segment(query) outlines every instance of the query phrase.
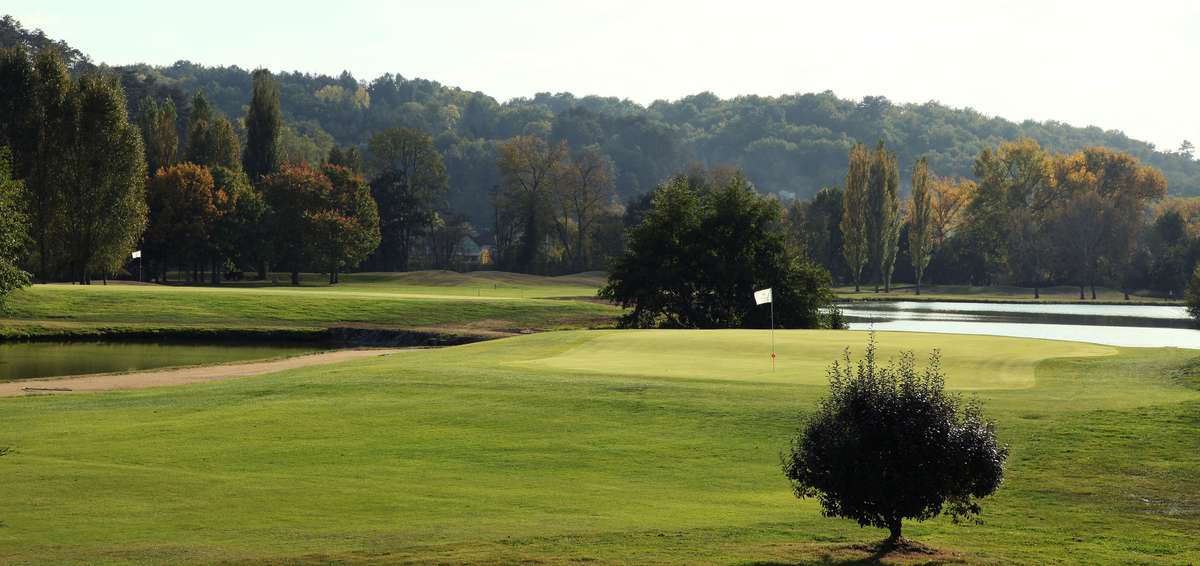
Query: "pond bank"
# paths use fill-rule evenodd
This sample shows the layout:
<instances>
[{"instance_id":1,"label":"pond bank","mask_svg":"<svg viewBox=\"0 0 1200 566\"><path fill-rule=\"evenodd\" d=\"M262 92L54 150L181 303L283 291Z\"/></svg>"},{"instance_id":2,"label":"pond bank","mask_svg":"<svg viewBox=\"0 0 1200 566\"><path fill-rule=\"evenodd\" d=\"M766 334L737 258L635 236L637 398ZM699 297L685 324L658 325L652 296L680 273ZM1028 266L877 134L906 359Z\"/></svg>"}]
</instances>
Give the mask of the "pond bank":
<instances>
[{"instance_id":1,"label":"pond bank","mask_svg":"<svg viewBox=\"0 0 1200 566\"><path fill-rule=\"evenodd\" d=\"M403 351L399 348L385 349L365 349L341 350L289 357L283 359L119 373L96 374L0 382L0 397L90 392L146 388L199 383L246 377L317 365L321 365L368 357L387 355Z\"/></svg>"},{"instance_id":2,"label":"pond bank","mask_svg":"<svg viewBox=\"0 0 1200 566\"><path fill-rule=\"evenodd\" d=\"M422 330L343 327L317 328L244 328L176 327L100 326L67 326L15 325L0 329L0 342L129 342L229 344L298 344L329 347L433 347L459 345L488 339L493 336L480 333L444 332Z\"/></svg>"}]
</instances>

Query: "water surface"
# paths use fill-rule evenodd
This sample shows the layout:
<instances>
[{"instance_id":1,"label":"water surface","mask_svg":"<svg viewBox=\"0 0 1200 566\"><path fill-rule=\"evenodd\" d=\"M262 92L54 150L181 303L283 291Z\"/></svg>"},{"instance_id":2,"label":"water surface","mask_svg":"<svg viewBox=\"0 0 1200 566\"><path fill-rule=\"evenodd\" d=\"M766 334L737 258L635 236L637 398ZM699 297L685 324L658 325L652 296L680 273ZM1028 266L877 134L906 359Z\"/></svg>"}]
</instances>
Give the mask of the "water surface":
<instances>
[{"instance_id":1,"label":"water surface","mask_svg":"<svg viewBox=\"0 0 1200 566\"><path fill-rule=\"evenodd\" d=\"M1200 334L1184 307L1156 305L1116 305L934 302L898 301L845 303L840 306L850 322L851 329L874 329L882 331L905 331L992 335L1077 341L1119 346L1200 348Z\"/></svg>"},{"instance_id":2,"label":"water surface","mask_svg":"<svg viewBox=\"0 0 1200 566\"><path fill-rule=\"evenodd\" d=\"M0 381L83 374L133 371L158 368L273 358L316 350L310 345L241 345L128 343L100 342L33 342L29 343L0 343Z\"/></svg>"}]
</instances>

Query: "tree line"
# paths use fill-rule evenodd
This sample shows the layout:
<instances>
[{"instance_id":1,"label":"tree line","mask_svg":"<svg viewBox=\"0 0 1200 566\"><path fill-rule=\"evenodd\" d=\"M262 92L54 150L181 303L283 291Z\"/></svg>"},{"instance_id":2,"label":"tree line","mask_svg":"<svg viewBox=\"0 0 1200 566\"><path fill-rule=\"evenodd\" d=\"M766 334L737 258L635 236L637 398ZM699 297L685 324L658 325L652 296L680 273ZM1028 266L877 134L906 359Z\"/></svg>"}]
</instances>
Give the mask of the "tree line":
<instances>
[{"instance_id":1,"label":"tree line","mask_svg":"<svg viewBox=\"0 0 1200 566\"><path fill-rule=\"evenodd\" d=\"M1055 154L1027 138L983 150L976 156L973 179L937 176L924 157L911 165L909 197L901 198L897 158L881 141L873 151L858 143L850 150L844 186L823 189L812 200L794 202L790 214L793 230L812 258L844 282L854 284L857 292L865 280L889 292L896 273L919 289L923 282L985 286L1001 284L1030 287L1036 299L1042 288L1055 285L1077 285L1081 298L1096 298L1095 286L1106 284L1126 292L1150 290L1173 295L1180 293L1195 265L1197 244L1189 226L1190 202L1165 198L1168 184L1163 174L1129 154L1093 146L1076 152Z\"/></svg>"},{"instance_id":2,"label":"tree line","mask_svg":"<svg viewBox=\"0 0 1200 566\"><path fill-rule=\"evenodd\" d=\"M404 271L413 266L447 268L455 266L463 237L475 232L465 217L446 206L448 175L444 157L428 133L400 126L375 133L367 142L365 154L355 147L335 147L316 161L286 155L279 85L268 71L256 71L246 116L239 126L210 104L204 92L193 95L185 121L172 98L143 98L133 116L127 114L121 82L103 68L73 76L58 49L48 48L31 55L20 47L1 50L0 147L6 148L4 205L17 212L7 216L3 251L8 266L21 267L42 281L68 280L85 284L96 278L132 271L130 252L142 250L137 269L147 279L219 283L248 271L263 279L272 271L288 273L294 285L303 271L324 272L335 284L341 271L358 268ZM496 230L495 264L506 269L531 272L598 269L622 246L623 208L615 201L612 161L595 146L575 148L537 136L517 136L498 145L494 167L501 181L489 192Z\"/></svg>"},{"instance_id":3,"label":"tree line","mask_svg":"<svg viewBox=\"0 0 1200 566\"><path fill-rule=\"evenodd\" d=\"M491 258L499 269L539 273L609 269L628 247L628 234L653 210L655 191L622 196L621 147L599 137L571 133L600 131L571 106L546 127L491 143L488 163L470 166L492 182L473 206L487 211L488 227L475 226L470 213L453 205L455 152L441 150L440 134L405 126L375 131L363 145L338 146L308 157L290 152L283 104L286 83L262 69L252 75L244 119L231 119L202 91L179 103L173 96L144 96L130 115L125 83L114 70L73 63L52 45L31 54L20 46L2 51L0 146L10 147L8 200L18 200L23 235L7 237L10 261L41 279L85 282L129 269L129 251L143 249L143 275L160 281L172 277L217 283L248 271L263 279L272 271L288 273L296 283L302 271L326 272L333 283L341 272L357 268L380 271L455 267L464 235L493 245ZM1098 147L1056 154L1028 137L983 148L973 157L972 178L935 174L935 155L904 160L912 151L881 140L872 148L854 142L843 154L841 186L821 189L810 199L787 199L787 191L753 182L752 172L733 164L748 184L784 205L789 246L800 247L837 282L890 290L894 283L1012 284L1033 287L1073 283L1083 290L1100 285L1181 293L1196 261L1200 207L1185 199L1165 199L1166 176L1129 153ZM659 187L690 167L684 163L650 178Z\"/></svg>"},{"instance_id":4,"label":"tree line","mask_svg":"<svg viewBox=\"0 0 1200 566\"><path fill-rule=\"evenodd\" d=\"M1164 149L1095 127L1079 128L1056 122L1010 121L936 103L896 104L879 95L851 101L826 92L767 97L747 96L725 99L706 93L644 105L620 98L543 93L503 102L486 95L418 78L389 74L366 81L346 73L336 76L281 72L273 75L279 86L281 112L280 151L285 161L321 162L336 145L364 151L375 132L403 126L428 133L444 158L448 176L446 206L482 231L491 231L496 218L491 206L493 189L503 181L495 165L501 143L516 136L533 135L578 148L596 145L611 159L613 188L623 202L644 194L694 161L711 167L726 163L738 167L761 190L777 193L782 200L811 199L819 189L843 184L848 150L858 141L884 140L902 164L911 164L924 155L932 171L951 178L972 176L975 157L985 148L1024 137L1035 139L1051 153L1072 153L1094 145L1127 152L1163 172L1176 195L1200 195L1200 166L1191 143ZM184 138L195 92L204 91L212 107L227 115L240 138L246 138L242 123L255 81L251 71L234 67L211 67L181 61L169 66L128 65L109 69L123 83L130 113L135 115L143 98L172 99L180 116L179 133ZM84 54L6 17L0 24L0 48L21 44L31 52L46 45L69 52L67 66L77 73L95 67ZM908 169L899 179L904 193L910 191Z\"/></svg>"}]
</instances>

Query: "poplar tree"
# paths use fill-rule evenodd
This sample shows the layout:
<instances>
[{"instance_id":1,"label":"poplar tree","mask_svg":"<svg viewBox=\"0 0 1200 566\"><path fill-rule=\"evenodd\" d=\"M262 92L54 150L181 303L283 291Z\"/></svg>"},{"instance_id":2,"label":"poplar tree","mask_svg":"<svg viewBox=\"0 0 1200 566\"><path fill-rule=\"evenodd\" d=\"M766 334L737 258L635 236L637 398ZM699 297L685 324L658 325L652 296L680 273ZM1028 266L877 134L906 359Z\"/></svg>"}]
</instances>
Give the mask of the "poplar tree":
<instances>
[{"instance_id":1,"label":"poplar tree","mask_svg":"<svg viewBox=\"0 0 1200 566\"><path fill-rule=\"evenodd\" d=\"M854 145L849 152L849 164L846 180L846 186L843 198L843 214L840 225L843 237L843 252L854 282L856 292L860 291L862 271L869 258L869 249L867 229L867 198L870 162L870 157L865 146L860 143Z\"/></svg>"},{"instance_id":2,"label":"poplar tree","mask_svg":"<svg viewBox=\"0 0 1200 566\"><path fill-rule=\"evenodd\" d=\"M116 79L108 76L94 75L81 78L74 94L75 101L72 106L77 112L74 142L60 159L68 163L62 179L63 193L62 201L64 258L71 276L81 284L89 284L93 273L108 274L123 265L140 238L146 225L147 208L144 190L146 175L143 145L137 127L129 123L124 94Z\"/></svg>"},{"instance_id":3,"label":"poplar tree","mask_svg":"<svg viewBox=\"0 0 1200 566\"><path fill-rule=\"evenodd\" d=\"M59 271L61 250L62 206L67 169L70 163L64 156L69 154L78 132L76 127L77 103L76 90L61 55L55 49L46 49L39 52L33 61L35 80L33 113L36 126L31 152L23 158L19 156L16 171L26 173L26 211L29 216L30 234L34 241L38 279L48 281ZM21 164L19 159L26 159L27 163Z\"/></svg>"},{"instance_id":4,"label":"poplar tree","mask_svg":"<svg viewBox=\"0 0 1200 566\"><path fill-rule=\"evenodd\" d=\"M160 169L173 165L177 159L179 141L176 129L177 111L173 101L168 97L160 103L148 97L141 100L139 123L143 139L148 174L152 176Z\"/></svg>"},{"instance_id":5,"label":"poplar tree","mask_svg":"<svg viewBox=\"0 0 1200 566\"><path fill-rule=\"evenodd\" d=\"M909 250L915 275L916 287L916 294L920 295L923 274L930 261L932 254L932 201L928 186L930 176L926 158L921 157L914 166L912 177L912 192L910 204Z\"/></svg>"},{"instance_id":6,"label":"poplar tree","mask_svg":"<svg viewBox=\"0 0 1200 566\"><path fill-rule=\"evenodd\" d=\"M880 283L884 284L885 292L890 292L890 284L898 251L900 224L899 177L895 154L885 149L881 140L870 158L867 204L867 238L872 266L876 268L876 293Z\"/></svg>"},{"instance_id":7,"label":"poplar tree","mask_svg":"<svg viewBox=\"0 0 1200 566\"><path fill-rule=\"evenodd\" d=\"M282 128L282 120L280 111L278 86L267 69L258 69L253 74L253 86L251 102L245 121L247 136L247 141L243 156L244 170L252 181L256 182L261 176L277 172L280 167L280 136Z\"/></svg>"}]
</instances>

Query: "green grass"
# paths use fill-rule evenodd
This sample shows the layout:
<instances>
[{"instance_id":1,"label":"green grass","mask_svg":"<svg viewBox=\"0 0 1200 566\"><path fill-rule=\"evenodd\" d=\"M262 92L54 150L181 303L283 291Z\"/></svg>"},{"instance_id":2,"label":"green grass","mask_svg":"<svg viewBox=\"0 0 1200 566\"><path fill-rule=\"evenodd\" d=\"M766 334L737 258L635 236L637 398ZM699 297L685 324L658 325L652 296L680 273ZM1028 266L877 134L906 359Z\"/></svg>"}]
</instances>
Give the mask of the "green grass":
<instances>
[{"instance_id":1,"label":"green grass","mask_svg":"<svg viewBox=\"0 0 1200 566\"><path fill-rule=\"evenodd\" d=\"M0 563L244 562L447 563L836 563L867 558L858 545L884 536L844 520L822 518L814 502L794 500L779 468L779 456L798 420L825 391L822 369L844 344L861 353L865 332L779 331L779 370L770 372L766 332L576 331L540 334L211 384L91 395L0 399L0 445L16 449L1 459ZM959 526L942 519L907 526L906 534L943 551L928 559L977 563L1192 563L1200 561L1200 396L1196 389L1197 353L1165 349L1141 350L1005 338L879 333L882 355L891 357L901 348L942 348L951 388L981 397L1012 451L1005 485L985 506L984 526Z\"/></svg>"},{"instance_id":2,"label":"green grass","mask_svg":"<svg viewBox=\"0 0 1200 566\"><path fill-rule=\"evenodd\" d=\"M261 288L314 289L329 291L383 291L392 293L445 296L522 298L594 297L598 288L605 283L605 274L596 271L562 276L545 276L493 271L460 272L437 270L341 274L339 284L329 285L325 274L302 273L300 286L291 286L288 274L272 274L271 278L261 281L250 279L237 282L223 282L222 286L240 288ZM172 276L172 281L180 279Z\"/></svg>"},{"instance_id":3,"label":"green grass","mask_svg":"<svg viewBox=\"0 0 1200 566\"><path fill-rule=\"evenodd\" d=\"M1097 297L1093 302L1090 289L1086 290L1085 299L1080 301L1078 287L1062 286L1043 288L1039 290L1040 298L1035 299L1032 288L1004 286L935 285L923 286L921 295L916 295L915 287L906 284L893 287L891 293L875 292L873 285L862 285L860 292L855 292L853 285L834 288L836 298L848 300L909 300L942 301L1006 302L1070 303L1087 302L1129 304L1182 304L1182 299L1153 296L1144 291L1132 292L1128 301L1119 289L1097 287Z\"/></svg>"},{"instance_id":4,"label":"green grass","mask_svg":"<svg viewBox=\"0 0 1200 566\"><path fill-rule=\"evenodd\" d=\"M13 294L7 301L3 315L7 334L49 332L56 328L120 326L129 327L275 328L286 327L320 328L349 325L401 328L513 331L527 329L577 328L609 325L618 312L617 308L593 302L553 299L549 297L579 296L595 289L581 284L592 279L585 275L568 278L545 278L507 274L462 275L439 272L424 272L412 274L367 274L346 277L346 282L335 286L273 286L227 285L218 287L145 285L37 285ZM483 283L490 282L494 286L483 291Z\"/></svg>"}]
</instances>

